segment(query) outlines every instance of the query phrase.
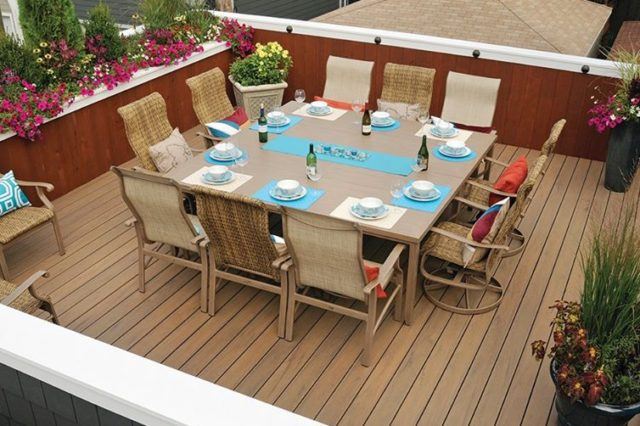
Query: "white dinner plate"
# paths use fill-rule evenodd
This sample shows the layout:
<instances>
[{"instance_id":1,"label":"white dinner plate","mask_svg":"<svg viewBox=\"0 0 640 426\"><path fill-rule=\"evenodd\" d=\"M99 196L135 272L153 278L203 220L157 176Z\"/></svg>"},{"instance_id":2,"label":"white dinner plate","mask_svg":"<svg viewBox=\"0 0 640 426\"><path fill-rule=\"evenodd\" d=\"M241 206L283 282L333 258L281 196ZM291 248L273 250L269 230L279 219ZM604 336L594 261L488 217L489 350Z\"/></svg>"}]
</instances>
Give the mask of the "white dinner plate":
<instances>
[{"instance_id":1,"label":"white dinner plate","mask_svg":"<svg viewBox=\"0 0 640 426\"><path fill-rule=\"evenodd\" d=\"M306 187L302 186L302 190L298 194L291 196L285 196L281 194L278 193L277 188L275 185L274 187L269 190L269 195L273 198L280 201L294 201L302 198L307 195L307 191Z\"/></svg>"},{"instance_id":2,"label":"white dinner plate","mask_svg":"<svg viewBox=\"0 0 640 426\"><path fill-rule=\"evenodd\" d=\"M332 108L327 106L325 110L321 111L313 110L311 107L307 108L306 112L311 115L316 116L325 116L329 115L333 112Z\"/></svg>"},{"instance_id":3,"label":"white dinner plate","mask_svg":"<svg viewBox=\"0 0 640 426\"><path fill-rule=\"evenodd\" d=\"M470 148L466 147L464 151L459 154L455 154L448 152L444 149L445 145L441 145L438 149L441 154L448 157L455 158L461 158L469 156L472 152Z\"/></svg>"},{"instance_id":4,"label":"white dinner plate","mask_svg":"<svg viewBox=\"0 0 640 426\"><path fill-rule=\"evenodd\" d=\"M390 210L385 204L383 207L384 209L381 214L380 214L376 216L364 215L361 213L357 211L357 203L354 203L349 210L351 214L352 215L357 218L364 220L370 221L377 220L381 219L385 217L389 214Z\"/></svg>"},{"instance_id":5,"label":"white dinner plate","mask_svg":"<svg viewBox=\"0 0 640 426\"><path fill-rule=\"evenodd\" d=\"M434 201L440 198L441 196L441 192L436 188L434 188L434 194L428 197L421 197L416 195L412 193L410 184L408 185L403 188L403 194L408 198L415 201L421 202L425 202Z\"/></svg>"},{"instance_id":6,"label":"white dinner plate","mask_svg":"<svg viewBox=\"0 0 640 426\"><path fill-rule=\"evenodd\" d=\"M283 127L289 124L290 124L291 121L289 117L285 116L285 118L282 122L278 123L270 122L268 119L268 127Z\"/></svg>"},{"instance_id":7,"label":"white dinner plate","mask_svg":"<svg viewBox=\"0 0 640 426\"><path fill-rule=\"evenodd\" d=\"M243 154L242 150L238 149L236 154L235 156L227 157L223 157L219 156L215 150L216 149L214 149L210 151L209 156L213 159L217 161L221 161L226 162L233 161L242 156Z\"/></svg>"},{"instance_id":8,"label":"white dinner plate","mask_svg":"<svg viewBox=\"0 0 640 426\"><path fill-rule=\"evenodd\" d=\"M211 180L207 179L205 174L202 175L202 182L208 185L216 185L216 186L220 185L224 185L232 182L235 180L236 176L232 171L229 171L230 175L228 179L219 181Z\"/></svg>"}]
</instances>

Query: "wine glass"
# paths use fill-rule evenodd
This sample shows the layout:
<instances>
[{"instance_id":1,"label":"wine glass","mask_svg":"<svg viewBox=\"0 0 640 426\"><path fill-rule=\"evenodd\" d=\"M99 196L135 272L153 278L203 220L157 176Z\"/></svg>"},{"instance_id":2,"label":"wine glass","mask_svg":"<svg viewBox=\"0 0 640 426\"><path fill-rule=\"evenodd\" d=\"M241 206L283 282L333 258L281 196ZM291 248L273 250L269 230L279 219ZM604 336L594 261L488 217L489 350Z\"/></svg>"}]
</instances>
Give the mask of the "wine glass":
<instances>
[{"instance_id":1,"label":"wine glass","mask_svg":"<svg viewBox=\"0 0 640 426\"><path fill-rule=\"evenodd\" d=\"M236 166L243 167L248 164L249 160L249 155L247 150L246 149L242 149L239 147L237 148L241 150L241 154L240 156L236 158L234 162Z\"/></svg>"},{"instance_id":2,"label":"wine glass","mask_svg":"<svg viewBox=\"0 0 640 426\"><path fill-rule=\"evenodd\" d=\"M294 98L297 103L301 104L305 101L306 97L306 94L304 89L298 89L296 90L295 91Z\"/></svg>"},{"instance_id":3,"label":"wine glass","mask_svg":"<svg viewBox=\"0 0 640 426\"><path fill-rule=\"evenodd\" d=\"M395 181L394 181L391 187L390 192L393 199L392 202L393 203L397 202L403 195L404 183L402 180L397 180Z\"/></svg>"},{"instance_id":4,"label":"wine glass","mask_svg":"<svg viewBox=\"0 0 640 426\"><path fill-rule=\"evenodd\" d=\"M425 129L424 128L426 124L430 122L430 115L428 110L426 109L420 109L418 115L417 119L421 124L421 128L424 133Z\"/></svg>"},{"instance_id":5,"label":"wine glass","mask_svg":"<svg viewBox=\"0 0 640 426\"><path fill-rule=\"evenodd\" d=\"M363 101L359 99L354 99L351 104L351 106L352 110L356 113L360 113L364 108L364 101ZM361 124L358 120L354 123L357 125Z\"/></svg>"}]
</instances>

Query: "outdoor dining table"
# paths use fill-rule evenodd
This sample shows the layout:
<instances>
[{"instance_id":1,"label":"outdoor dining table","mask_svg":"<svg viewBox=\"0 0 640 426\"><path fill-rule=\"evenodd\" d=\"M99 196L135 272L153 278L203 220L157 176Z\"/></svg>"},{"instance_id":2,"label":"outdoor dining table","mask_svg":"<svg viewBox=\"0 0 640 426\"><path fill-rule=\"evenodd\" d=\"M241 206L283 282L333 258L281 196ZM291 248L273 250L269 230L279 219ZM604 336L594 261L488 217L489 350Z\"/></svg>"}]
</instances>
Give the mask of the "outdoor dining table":
<instances>
[{"instance_id":1,"label":"outdoor dining table","mask_svg":"<svg viewBox=\"0 0 640 426\"><path fill-rule=\"evenodd\" d=\"M375 226L375 221L359 224L365 234L404 244L408 247L408 263L405 272L405 323L412 324L419 275L420 245L466 180L475 172L482 159L490 153L497 135L473 132L466 142L467 146L477 154L473 159L455 162L442 160L431 154L428 171L410 173L407 177L318 159L318 168L322 177L317 183L306 179L305 158L265 149L258 141L257 132L247 128L227 140L249 153L249 162L244 166L233 170L253 177L234 191L239 194L250 196L273 180L296 179L307 187L324 190L324 194L308 208L309 212L329 216L346 198L376 197L391 205L391 185L400 179L406 182L419 179L450 187L450 191L444 196L433 213L408 209L390 230ZM361 135L360 114L349 111L334 121L305 117L285 132L288 137L311 139L317 143L329 143L412 158L416 157L421 141L416 135L421 126L419 122L400 120L400 128L390 131L374 131L368 136ZM182 164L169 173L168 177L181 181L208 164L204 158L205 152ZM290 102L282 107L282 111L290 115L301 107L297 102ZM429 153L442 142L428 138ZM187 136L203 130L201 126L186 132ZM277 204L266 204L276 212ZM270 141L281 135L269 134Z\"/></svg>"}]
</instances>

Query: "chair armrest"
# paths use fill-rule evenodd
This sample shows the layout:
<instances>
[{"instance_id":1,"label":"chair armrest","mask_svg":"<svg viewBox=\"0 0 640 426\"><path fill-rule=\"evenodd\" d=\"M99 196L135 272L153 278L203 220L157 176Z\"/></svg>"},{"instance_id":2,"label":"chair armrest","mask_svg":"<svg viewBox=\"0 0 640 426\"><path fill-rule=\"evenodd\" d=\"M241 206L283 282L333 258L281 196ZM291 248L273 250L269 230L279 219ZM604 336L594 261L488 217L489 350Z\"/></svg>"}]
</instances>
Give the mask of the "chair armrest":
<instances>
[{"instance_id":1,"label":"chair armrest","mask_svg":"<svg viewBox=\"0 0 640 426\"><path fill-rule=\"evenodd\" d=\"M509 166L509 164L503 162L498 160L491 157L485 157L484 160L491 162L491 163L499 165L505 168Z\"/></svg>"},{"instance_id":2,"label":"chair armrest","mask_svg":"<svg viewBox=\"0 0 640 426\"><path fill-rule=\"evenodd\" d=\"M195 154L199 154L205 152L205 149L202 149L190 147L191 151Z\"/></svg>"},{"instance_id":3,"label":"chair armrest","mask_svg":"<svg viewBox=\"0 0 640 426\"><path fill-rule=\"evenodd\" d=\"M396 245L388 256L383 264L381 265L378 278L367 284L363 290L365 294L370 294L372 290L380 284L384 290L390 281L396 266L399 265L400 257L406 247L404 244L396 244Z\"/></svg>"},{"instance_id":4,"label":"chair armrest","mask_svg":"<svg viewBox=\"0 0 640 426\"><path fill-rule=\"evenodd\" d=\"M454 233L437 227L433 227L430 231L469 245L475 247L489 249L509 250L510 246L479 243L473 240L466 238Z\"/></svg>"},{"instance_id":5,"label":"chair armrest","mask_svg":"<svg viewBox=\"0 0 640 426\"><path fill-rule=\"evenodd\" d=\"M53 191L54 187L52 184L44 182L34 182L30 181L16 180L16 181L20 186L27 187L32 187L45 189L48 193L49 192Z\"/></svg>"},{"instance_id":6,"label":"chair armrest","mask_svg":"<svg viewBox=\"0 0 640 426\"><path fill-rule=\"evenodd\" d=\"M281 269L285 271L288 271L293 265L293 263L290 255L286 254L286 255L281 256L274 260L272 264L272 268L273 267L276 269Z\"/></svg>"},{"instance_id":7,"label":"chair armrest","mask_svg":"<svg viewBox=\"0 0 640 426\"><path fill-rule=\"evenodd\" d=\"M455 200L471 207L479 210L486 211L489 207L490 206L485 206L462 197L458 196L454 197L454 201Z\"/></svg>"},{"instance_id":8,"label":"chair armrest","mask_svg":"<svg viewBox=\"0 0 640 426\"><path fill-rule=\"evenodd\" d=\"M206 236L202 235L198 235L191 240L191 243L195 246L206 247L210 242L208 238Z\"/></svg>"},{"instance_id":9,"label":"chair armrest","mask_svg":"<svg viewBox=\"0 0 640 426\"><path fill-rule=\"evenodd\" d=\"M0 300L0 304L8 306L13 302L25 291L29 290L34 283L41 277L48 277L48 271L38 271L32 275L13 291L6 297L4 299ZM36 296L35 292L31 291L33 296L40 299L40 298Z\"/></svg>"},{"instance_id":10,"label":"chair armrest","mask_svg":"<svg viewBox=\"0 0 640 426\"><path fill-rule=\"evenodd\" d=\"M514 193L508 193L497 190L487 185L485 185L473 180L467 180L466 183L472 186L474 186L480 188L489 192L493 194L498 195L505 197L515 197L518 195Z\"/></svg>"},{"instance_id":11,"label":"chair armrest","mask_svg":"<svg viewBox=\"0 0 640 426\"><path fill-rule=\"evenodd\" d=\"M196 135L201 137L206 140L213 142L214 144L222 141L222 139L210 135L202 132L197 132Z\"/></svg>"}]
</instances>

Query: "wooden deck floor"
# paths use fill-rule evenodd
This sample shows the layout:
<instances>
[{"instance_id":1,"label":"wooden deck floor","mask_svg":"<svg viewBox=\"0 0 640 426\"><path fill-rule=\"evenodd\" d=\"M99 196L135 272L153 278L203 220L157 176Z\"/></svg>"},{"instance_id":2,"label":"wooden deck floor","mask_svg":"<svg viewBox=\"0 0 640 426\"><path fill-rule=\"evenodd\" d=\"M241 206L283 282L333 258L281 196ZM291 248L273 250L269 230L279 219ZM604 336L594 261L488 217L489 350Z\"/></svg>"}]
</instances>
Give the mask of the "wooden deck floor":
<instances>
[{"instance_id":1,"label":"wooden deck floor","mask_svg":"<svg viewBox=\"0 0 640 426\"><path fill-rule=\"evenodd\" d=\"M414 326L402 326L388 317L378 332L376 359L369 369L358 364L362 329L355 320L309 308L302 311L296 323L294 343L276 337L277 300L270 294L228 283L219 291L220 310L213 319L198 310L199 281L196 272L158 262L151 264L146 294L138 293L134 231L122 225L130 216L120 197L115 176L108 173L56 201L67 246L67 255L59 257L49 228L21 240L8 250L8 262L18 280L37 269L48 269L52 275L40 288L51 296L65 327L270 403L329 424L494 424L554 424L553 389L548 373L548 363L538 364L529 354L529 341L550 335L548 326L553 314L547 307L558 298L577 298L582 283L578 254L589 238L590 231L607 220L618 220L623 205L638 203L640 182L625 195L610 193L602 187L603 163L554 155L520 229L532 237L526 250L519 256L503 260L497 276L508 289L502 304L497 311L475 316L452 315L431 305L424 297L419 298ZM499 145L496 156L507 161L523 154L534 160L538 152ZM455 301L460 295L449 291L441 297Z\"/></svg>"}]
</instances>

